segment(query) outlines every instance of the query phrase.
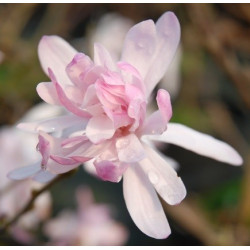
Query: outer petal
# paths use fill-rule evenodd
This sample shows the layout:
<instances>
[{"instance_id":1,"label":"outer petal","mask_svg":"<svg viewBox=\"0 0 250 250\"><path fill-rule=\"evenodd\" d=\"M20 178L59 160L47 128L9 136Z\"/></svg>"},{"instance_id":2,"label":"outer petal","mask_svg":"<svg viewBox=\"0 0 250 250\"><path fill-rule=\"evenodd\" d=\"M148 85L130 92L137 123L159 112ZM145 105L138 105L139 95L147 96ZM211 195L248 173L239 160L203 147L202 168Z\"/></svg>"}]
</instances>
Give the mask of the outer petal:
<instances>
[{"instance_id":1,"label":"outer petal","mask_svg":"<svg viewBox=\"0 0 250 250\"><path fill-rule=\"evenodd\" d=\"M147 153L148 157L139 163L142 168L147 175L150 181L154 186L157 191L161 196L168 204L173 205L180 203L184 199L186 195L186 190L184 185L182 181L175 171L159 154L149 147L146 146L145 149Z\"/></svg>"},{"instance_id":2,"label":"outer petal","mask_svg":"<svg viewBox=\"0 0 250 250\"><path fill-rule=\"evenodd\" d=\"M41 171L36 174L32 179L41 183L45 183L49 182L55 178L56 176L56 175L51 173L48 171L41 170Z\"/></svg>"},{"instance_id":3,"label":"outer petal","mask_svg":"<svg viewBox=\"0 0 250 250\"><path fill-rule=\"evenodd\" d=\"M101 44L95 43L94 46L94 63L97 65L103 66L110 70L115 71L116 71L116 65L115 65L111 56L107 50Z\"/></svg>"},{"instance_id":4,"label":"outer petal","mask_svg":"<svg viewBox=\"0 0 250 250\"><path fill-rule=\"evenodd\" d=\"M61 105L61 103L58 97L54 84L51 82L42 82L38 84L36 88L38 95L46 102L53 105Z\"/></svg>"},{"instance_id":5,"label":"outer petal","mask_svg":"<svg viewBox=\"0 0 250 250\"><path fill-rule=\"evenodd\" d=\"M139 161L146 157L144 149L141 143L135 134L129 134L129 135L122 137L118 138L116 142L116 148L118 153L118 157L120 161L130 163Z\"/></svg>"},{"instance_id":6,"label":"outer petal","mask_svg":"<svg viewBox=\"0 0 250 250\"><path fill-rule=\"evenodd\" d=\"M178 21L175 15L171 12L167 12L161 16L155 26L152 20L145 21L138 24L132 27L129 31L126 37L123 49L122 56L122 60L127 62L133 65L140 73L144 79L147 91L147 96L149 96L151 92L157 83L164 75L176 51L179 42L180 36L180 26Z\"/></svg>"},{"instance_id":7,"label":"outer petal","mask_svg":"<svg viewBox=\"0 0 250 250\"><path fill-rule=\"evenodd\" d=\"M8 178L12 179L13 180L20 180L25 179L34 175L40 171L41 169L41 165L40 161L38 162L28 166L16 169L8 173Z\"/></svg>"},{"instance_id":8,"label":"outer petal","mask_svg":"<svg viewBox=\"0 0 250 250\"><path fill-rule=\"evenodd\" d=\"M231 146L208 135L199 132L180 124L170 123L169 122L167 131L160 135L151 135L145 136L147 139L165 142L177 145L197 153L217 160L223 162L233 165L241 165L243 161L241 157Z\"/></svg>"},{"instance_id":9,"label":"outer petal","mask_svg":"<svg viewBox=\"0 0 250 250\"><path fill-rule=\"evenodd\" d=\"M124 174L123 177L123 189L124 197L126 204L128 210L134 222L140 230L144 233L149 236L157 239L161 239L165 238L169 236L171 232L169 225L163 210L160 202L154 189L146 176L139 166L135 165L136 166L130 166Z\"/></svg>"},{"instance_id":10,"label":"outer petal","mask_svg":"<svg viewBox=\"0 0 250 250\"><path fill-rule=\"evenodd\" d=\"M37 132L40 130L45 132L48 133L54 132L59 130L63 130L69 127L75 126L81 123L84 129L86 125L88 120L74 115L64 115L66 116L61 116L59 117L41 121L39 122L24 123L20 123L16 126L20 129L31 132Z\"/></svg>"},{"instance_id":11,"label":"outer petal","mask_svg":"<svg viewBox=\"0 0 250 250\"><path fill-rule=\"evenodd\" d=\"M104 115L101 115L97 117L92 117L89 121L86 130L86 135L89 139L90 141L94 143L98 143L104 140L109 139L114 135L115 131L113 124L113 123L108 117Z\"/></svg>"},{"instance_id":12,"label":"outer petal","mask_svg":"<svg viewBox=\"0 0 250 250\"><path fill-rule=\"evenodd\" d=\"M179 42L180 38L180 26L179 22L177 18L173 12L167 12L162 15L156 23L157 37L158 46L156 52L155 50L154 58L151 59L152 62L145 78L145 83L147 87L147 94L150 95L150 94L158 82L159 82L166 72L168 67L172 61L178 47Z\"/></svg>"},{"instance_id":13,"label":"outer petal","mask_svg":"<svg viewBox=\"0 0 250 250\"><path fill-rule=\"evenodd\" d=\"M154 55L157 45L156 29L153 20L148 20L137 24L130 29L126 36L123 48L121 60L126 62L132 65L139 71L141 76L145 79L151 63L151 60Z\"/></svg>"},{"instance_id":14,"label":"outer petal","mask_svg":"<svg viewBox=\"0 0 250 250\"><path fill-rule=\"evenodd\" d=\"M51 68L55 74L58 81L63 85L68 85L68 84L72 85L72 84L66 72L66 66L70 63L77 51L72 47L63 39L57 36L43 36L41 40L40 41L38 48L38 55L43 69L46 74L48 75L48 68Z\"/></svg>"}]
</instances>

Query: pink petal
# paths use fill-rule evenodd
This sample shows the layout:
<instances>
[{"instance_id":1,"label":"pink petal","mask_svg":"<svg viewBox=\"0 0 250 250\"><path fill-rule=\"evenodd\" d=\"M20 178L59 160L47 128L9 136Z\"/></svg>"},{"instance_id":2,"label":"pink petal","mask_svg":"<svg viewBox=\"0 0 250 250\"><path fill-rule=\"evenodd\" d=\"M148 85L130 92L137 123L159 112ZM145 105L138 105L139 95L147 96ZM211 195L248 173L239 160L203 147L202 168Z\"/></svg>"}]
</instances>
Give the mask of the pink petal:
<instances>
[{"instance_id":1,"label":"pink petal","mask_svg":"<svg viewBox=\"0 0 250 250\"><path fill-rule=\"evenodd\" d=\"M83 110L78 107L77 106L72 100L68 99L68 98L64 92L64 91L61 86L60 86L55 78L55 77L52 71L49 70L50 77L54 84L57 92L58 97L62 105L71 112L76 115L82 117L86 118L90 118L91 116L88 112Z\"/></svg>"},{"instance_id":2,"label":"pink petal","mask_svg":"<svg viewBox=\"0 0 250 250\"><path fill-rule=\"evenodd\" d=\"M129 134L129 135L122 137L118 138L116 141L116 148L118 153L118 157L120 161L130 163L139 161L146 157L144 149L141 143L135 134Z\"/></svg>"},{"instance_id":3,"label":"pink petal","mask_svg":"<svg viewBox=\"0 0 250 250\"><path fill-rule=\"evenodd\" d=\"M122 175L127 168L127 165L123 163L115 162L113 162L106 160L102 161L95 161L94 163L94 167L95 165L97 175L103 180L108 181L115 182L119 182L121 179Z\"/></svg>"},{"instance_id":4,"label":"pink petal","mask_svg":"<svg viewBox=\"0 0 250 250\"><path fill-rule=\"evenodd\" d=\"M61 105L61 103L58 97L54 84L51 82L42 82L38 84L36 88L37 92L40 97L41 98L46 102L53 105Z\"/></svg>"},{"instance_id":5,"label":"pink petal","mask_svg":"<svg viewBox=\"0 0 250 250\"><path fill-rule=\"evenodd\" d=\"M153 20L148 20L137 24L130 29L127 34L125 38L121 59L125 62L129 63L137 69L144 80L148 71L157 46L156 29Z\"/></svg>"},{"instance_id":6,"label":"pink petal","mask_svg":"<svg viewBox=\"0 0 250 250\"><path fill-rule=\"evenodd\" d=\"M111 56L107 50L101 44L95 43L94 46L94 62L97 66L98 65L102 66L110 70L115 71L116 71L116 65L115 65Z\"/></svg>"},{"instance_id":7,"label":"pink petal","mask_svg":"<svg viewBox=\"0 0 250 250\"><path fill-rule=\"evenodd\" d=\"M122 61L128 62L132 65L139 71L145 82L147 94L148 97L152 91L157 83L164 75L176 51L179 42L180 36L180 26L178 21L175 15L171 12L167 12L162 15L155 25L152 20L144 21L132 27L127 34L124 45L122 55Z\"/></svg>"},{"instance_id":8,"label":"pink petal","mask_svg":"<svg viewBox=\"0 0 250 250\"><path fill-rule=\"evenodd\" d=\"M241 165L243 161L241 156L229 145L210 136L199 132L185 126L181 124L169 123L167 131L160 135L151 135L145 136L147 139L165 142L177 145L197 153L214 159L223 162L233 165Z\"/></svg>"},{"instance_id":9,"label":"pink petal","mask_svg":"<svg viewBox=\"0 0 250 250\"><path fill-rule=\"evenodd\" d=\"M13 180L20 180L25 179L34 175L37 173L41 170L41 165L40 161L38 162L28 166L16 169L8 173L7 177Z\"/></svg>"},{"instance_id":10,"label":"pink petal","mask_svg":"<svg viewBox=\"0 0 250 250\"><path fill-rule=\"evenodd\" d=\"M162 134L167 128L167 124L163 121L161 112L159 111L161 110L157 110L148 117L145 121L141 130L141 134L144 135L158 134Z\"/></svg>"},{"instance_id":11,"label":"pink petal","mask_svg":"<svg viewBox=\"0 0 250 250\"><path fill-rule=\"evenodd\" d=\"M56 175L51 173L48 171L41 170L41 171L36 174L32 179L38 182L42 183L46 183L52 181L56 176Z\"/></svg>"},{"instance_id":12,"label":"pink petal","mask_svg":"<svg viewBox=\"0 0 250 250\"><path fill-rule=\"evenodd\" d=\"M109 139L114 135L115 131L113 123L106 115L99 115L101 116L93 117L90 119L86 128L86 135L92 143L99 143L104 140Z\"/></svg>"},{"instance_id":13,"label":"pink petal","mask_svg":"<svg viewBox=\"0 0 250 250\"><path fill-rule=\"evenodd\" d=\"M83 78L87 71L93 67L94 65L92 61L89 57L82 53L77 53L72 60L69 65L67 65L66 71L69 77L74 84L82 89L82 88L84 84Z\"/></svg>"},{"instance_id":14,"label":"pink petal","mask_svg":"<svg viewBox=\"0 0 250 250\"><path fill-rule=\"evenodd\" d=\"M170 235L171 231L169 225L158 197L152 185L149 181L147 177L139 166L135 165L136 166L130 166L126 171L123 176L123 193L127 208L134 222L139 229L144 233L149 236L157 239L161 239L166 238Z\"/></svg>"},{"instance_id":15,"label":"pink petal","mask_svg":"<svg viewBox=\"0 0 250 250\"><path fill-rule=\"evenodd\" d=\"M63 130L69 127L75 126L81 124L84 129L87 124L88 120L88 119L83 118L73 115L64 115L66 116L62 116L45 120L38 122L24 123L20 123L16 126L20 129L30 132L37 132L40 130L49 133Z\"/></svg>"},{"instance_id":16,"label":"pink petal","mask_svg":"<svg viewBox=\"0 0 250 250\"><path fill-rule=\"evenodd\" d=\"M172 107L169 93L165 90L163 89L159 89L157 93L157 98L156 96L157 104L158 106L163 119L163 121L166 125L168 123L172 116Z\"/></svg>"},{"instance_id":17,"label":"pink petal","mask_svg":"<svg viewBox=\"0 0 250 250\"><path fill-rule=\"evenodd\" d=\"M69 148L74 146L78 144L87 140L88 140L86 136L76 136L74 137L68 138L64 140L63 141L61 144L62 147L65 148Z\"/></svg>"},{"instance_id":18,"label":"pink petal","mask_svg":"<svg viewBox=\"0 0 250 250\"><path fill-rule=\"evenodd\" d=\"M47 166L47 170L50 172L54 174L60 174L68 172L72 170L73 169L77 168L80 164L81 163L77 163L72 165L63 165L58 163L51 159L49 159Z\"/></svg>"},{"instance_id":19,"label":"pink petal","mask_svg":"<svg viewBox=\"0 0 250 250\"><path fill-rule=\"evenodd\" d=\"M50 155L51 146L49 141L44 137L45 133L40 132L39 136L38 137L39 141L37 149L38 149L42 156L42 163L41 161L42 166L46 166Z\"/></svg>"},{"instance_id":20,"label":"pink petal","mask_svg":"<svg viewBox=\"0 0 250 250\"><path fill-rule=\"evenodd\" d=\"M86 158L92 158L96 157L104 151L110 146L110 142L109 141L105 141L96 145L91 142L89 140L79 147L74 151L67 156L70 157L73 159ZM84 161L85 163L85 160Z\"/></svg>"},{"instance_id":21,"label":"pink petal","mask_svg":"<svg viewBox=\"0 0 250 250\"><path fill-rule=\"evenodd\" d=\"M60 156L56 155L51 155L50 158L56 162L62 165L73 165L78 163L78 161L74 159ZM88 160L90 159L86 159L86 161Z\"/></svg>"},{"instance_id":22,"label":"pink petal","mask_svg":"<svg viewBox=\"0 0 250 250\"><path fill-rule=\"evenodd\" d=\"M166 72L177 50L180 38L180 26L179 22L177 18L173 12L167 12L162 15L159 19L156 24L157 36L157 48L155 51L154 58L152 58L150 67L145 78L145 83L147 90L148 97L152 91L158 82L159 82Z\"/></svg>"},{"instance_id":23,"label":"pink petal","mask_svg":"<svg viewBox=\"0 0 250 250\"><path fill-rule=\"evenodd\" d=\"M72 83L69 78L66 72L66 67L72 60L77 51L72 47L63 39L57 36L43 36L41 40L40 41L38 48L38 55L43 69L46 74L49 75L48 68L51 68L55 74L58 81L63 85L72 85Z\"/></svg>"},{"instance_id":24,"label":"pink petal","mask_svg":"<svg viewBox=\"0 0 250 250\"><path fill-rule=\"evenodd\" d=\"M141 131L141 134L162 134L167 128L167 124L169 121L172 115L172 108L169 93L165 90L161 89L157 91L157 96L156 98L159 109L160 110L156 111L149 116L145 121Z\"/></svg>"},{"instance_id":25,"label":"pink petal","mask_svg":"<svg viewBox=\"0 0 250 250\"><path fill-rule=\"evenodd\" d=\"M179 204L186 196L186 190L184 185L182 181L175 171L159 154L149 147L145 145L145 149L147 153L148 158L142 160L139 164L145 173L148 177L150 181L154 186L157 191L160 195L168 204L173 205Z\"/></svg>"}]
</instances>

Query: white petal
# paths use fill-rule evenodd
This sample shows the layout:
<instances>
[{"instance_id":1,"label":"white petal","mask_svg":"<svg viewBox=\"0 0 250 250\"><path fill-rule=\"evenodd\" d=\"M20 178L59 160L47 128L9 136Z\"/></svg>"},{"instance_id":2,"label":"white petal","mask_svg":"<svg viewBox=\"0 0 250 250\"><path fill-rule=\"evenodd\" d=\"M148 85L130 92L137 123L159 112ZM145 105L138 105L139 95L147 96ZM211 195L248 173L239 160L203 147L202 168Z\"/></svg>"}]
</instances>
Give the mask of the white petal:
<instances>
[{"instance_id":1,"label":"white petal","mask_svg":"<svg viewBox=\"0 0 250 250\"><path fill-rule=\"evenodd\" d=\"M155 23L151 20L146 20L135 25L129 30L125 38L122 54L122 60L132 65L139 71L141 76L145 78L151 63L151 60L155 52L157 45L157 41Z\"/></svg>"},{"instance_id":2,"label":"white petal","mask_svg":"<svg viewBox=\"0 0 250 250\"><path fill-rule=\"evenodd\" d=\"M37 122L25 123L21 123L16 126L20 129L31 132L35 132L35 133L41 130L48 133L54 132L56 131L65 129L80 124L82 124L82 130L86 126L88 119L81 118L74 115L64 115L66 116L62 116L45 120Z\"/></svg>"},{"instance_id":3,"label":"white petal","mask_svg":"<svg viewBox=\"0 0 250 250\"><path fill-rule=\"evenodd\" d=\"M95 43L94 46L94 61L96 65L104 66L105 67L110 70L115 71L116 69L116 67L111 56L104 46L100 45L102 44Z\"/></svg>"},{"instance_id":4,"label":"white petal","mask_svg":"<svg viewBox=\"0 0 250 250\"><path fill-rule=\"evenodd\" d=\"M84 170L90 174L95 176L96 178L97 176L97 174L96 169L93 163L94 163L95 159L92 159L92 160L85 162L83 165Z\"/></svg>"},{"instance_id":5,"label":"white petal","mask_svg":"<svg viewBox=\"0 0 250 250\"><path fill-rule=\"evenodd\" d=\"M141 75L144 79L148 97L152 91L157 83L164 75L175 54L179 42L180 36L180 26L178 20L175 15L171 12L165 12L159 19L156 24L151 20L144 21L132 27L129 31L126 36L122 53L122 60L131 64L139 71Z\"/></svg>"},{"instance_id":6,"label":"white petal","mask_svg":"<svg viewBox=\"0 0 250 250\"><path fill-rule=\"evenodd\" d=\"M43 68L44 72L48 75L48 68L51 68L55 75L58 81L61 85L72 85L72 83L69 78L66 72L66 66L70 63L77 52L76 50L63 39L57 36L43 36L41 40L40 41L38 48L38 53L42 68Z\"/></svg>"},{"instance_id":7,"label":"white petal","mask_svg":"<svg viewBox=\"0 0 250 250\"><path fill-rule=\"evenodd\" d=\"M184 185L180 177L178 177L175 171L159 154L149 147L145 145L145 149L147 153L148 158L142 160L139 164L142 168L152 184L153 184L155 188L160 195L168 204L173 205L178 204L185 198L186 194L186 190Z\"/></svg>"},{"instance_id":8,"label":"white petal","mask_svg":"<svg viewBox=\"0 0 250 250\"><path fill-rule=\"evenodd\" d=\"M130 166L126 171L123 176L123 193L127 208L134 222L140 230L144 233L149 236L157 239L161 239L165 238L169 236L171 232L169 225L158 197L153 187L144 173L141 168L137 165L133 166Z\"/></svg>"},{"instance_id":9,"label":"white petal","mask_svg":"<svg viewBox=\"0 0 250 250\"><path fill-rule=\"evenodd\" d=\"M116 148L118 153L118 157L120 161L129 163L133 162L137 162L141 160L146 157L144 150L144 149L141 143L135 134L129 134L129 135L122 137L118 138L116 142Z\"/></svg>"},{"instance_id":10,"label":"white petal","mask_svg":"<svg viewBox=\"0 0 250 250\"><path fill-rule=\"evenodd\" d=\"M209 135L201 133L181 124L169 123L168 128L162 135L145 135L146 138L152 140L160 141L177 145L182 147L186 149L197 153L201 155L209 157L219 161L227 163L233 165L241 165L243 161L240 155L229 145L224 142L220 141Z\"/></svg>"},{"instance_id":11,"label":"white petal","mask_svg":"<svg viewBox=\"0 0 250 250\"><path fill-rule=\"evenodd\" d=\"M41 169L41 163L40 161L38 162L28 166L16 169L8 173L8 178L12 179L13 180L20 180L25 179L34 175L40 171Z\"/></svg>"},{"instance_id":12,"label":"white petal","mask_svg":"<svg viewBox=\"0 0 250 250\"><path fill-rule=\"evenodd\" d=\"M42 82L38 84L36 88L38 94L46 103L54 105L61 105L61 103L58 97L54 84L51 82Z\"/></svg>"},{"instance_id":13,"label":"white petal","mask_svg":"<svg viewBox=\"0 0 250 250\"><path fill-rule=\"evenodd\" d=\"M86 128L86 135L89 139L90 141L94 143L98 143L102 141L110 138L114 135L115 131L113 123L108 117L104 115L101 115L97 117L92 117L89 121Z\"/></svg>"},{"instance_id":14,"label":"white petal","mask_svg":"<svg viewBox=\"0 0 250 250\"><path fill-rule=\"evenodd\" d=\"M145 78L145 83L147 87L147 94L150 95L150 94L158 82L159 82L166 72L177 50L180 38L180 26L179 22L177 18L173 12L165 12L159 19L156 24L157 36L157 42L158 46L155 53L153 58L151 58L151 62L152 62Z\"/></svg>"},{"instance_id":15,"label":"white petal","mask_svg":"<svg viewBox=\"0 0 250 250\"><path fill-rule=\"evenodd\" d=\"M57 175L51 173L47 171L42 170L36 174L32 179L41 183L46 183L52 181Z\"/></svg>"}]
</instances>

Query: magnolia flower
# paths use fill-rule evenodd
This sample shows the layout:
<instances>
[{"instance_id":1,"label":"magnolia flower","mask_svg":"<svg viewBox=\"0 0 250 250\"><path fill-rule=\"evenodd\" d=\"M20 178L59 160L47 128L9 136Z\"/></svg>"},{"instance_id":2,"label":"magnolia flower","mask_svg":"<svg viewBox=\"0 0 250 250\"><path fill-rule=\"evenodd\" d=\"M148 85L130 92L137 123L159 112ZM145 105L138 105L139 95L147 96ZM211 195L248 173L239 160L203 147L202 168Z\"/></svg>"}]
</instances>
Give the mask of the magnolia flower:
<instances>
[{"instance_id":1,"label":"magnolia flower","mask_svg":"<svg viewBox=\"0 0 250 250\"><path fill-rule=\"evenodd\" d=\"M37 136L23 132L11 126L0 129L0 218L11 218L17 214L23 207L31 197L31 191L41 185L37 183L29 180L19 182L13 182L7 178L7 172L16 168L22 164L24 165L32 163L39 155L35 149L37 142ZM36 227L40 221L48 217L50 210L51 198L48 192L46 192L39 197L35 202L34 209L23 216L18 222L18 226L12 226L10 230L13 236L18 240L26 243L32 239L31 235L26 232L26 230L30 230ZM22 120L36 120L51 116L59 115L58 107L52 107L47 104L39 104L28 112Z\"/></svg>"},{"instance_id":2,"label":"magnolia flower","mask_svg":"<svg viewBox=\"0 0 250 250\"><path fill-rule=\"evenodd\" d=\"M42 156L42 160L33 165L12 172L9 176L14 179L20 179L31 176L37 180L44 179L44 175L49 176L69 171L81 163L89 161L101 179L108 181L119 182L123 176L123 193L128 210L133 220L139 229L149 236L159 239L167 237L171 231L157 193L171 206L180 203L186 194L185 186L174 170L162 156L151 145L152 140L175 144L205 156L234 165L242 165L242 159L232 147L210 136L197 132L186 126L169 122L172 115L172 110L169 93L163 89L158 90L156 98L158 109L148 116L146 115L148 100L156 85L164 75L174 56L180 39L180 27L177 17L171 12L165 12L155 24L152 20L144 21L134 26L128 31L124 42L120 61L116 63L112 59L108 51L100 44L95 44L94 49L95 53L93 62L87 55L78 52L62 39L56 36L44 36L40 42L38 52L42 67L52 81L40 83L37 87L38 93L43 100L50 104L63 106L70 114L38 123L20 124L19 128L39 132L39 141L38 148ZM48 134L53 131L58 131L61 137L54 137Z\"/></svg>"},{"instance_id":3,"label":"magnolia flower","mask_svg":"<svg viewBox=\"0 0 250 250\"><path fill-rule=\"evenodd\" d=\"M47 222L44 228L44 233L52 240L51 244L56 245L90 245L94 246L101 245L123 245L126 241L128 237L128 233L124 226L113 219L111 215L111 207L105 204L99 204L95 203L91 190L85 187L82 187L77 189L76 195L78 207L76 212L68 210L64 210L55 218Z\"/></svg>"}]
</instances>

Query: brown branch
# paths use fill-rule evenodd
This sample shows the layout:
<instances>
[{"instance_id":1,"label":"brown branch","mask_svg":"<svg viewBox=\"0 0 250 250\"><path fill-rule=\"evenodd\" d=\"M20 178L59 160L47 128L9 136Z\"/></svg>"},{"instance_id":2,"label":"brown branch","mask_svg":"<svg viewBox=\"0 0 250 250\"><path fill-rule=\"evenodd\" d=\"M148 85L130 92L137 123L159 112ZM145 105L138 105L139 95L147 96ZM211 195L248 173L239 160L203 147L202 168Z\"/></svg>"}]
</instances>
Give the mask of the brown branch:
<instances>
[{"instance_id":1,"label":"brown branch","mask_svg":"<svg viewBox=\"0 0 250 250\"><path fill-rule=\"evenodd\" d=\"M196 35L203 47L211 54L218 64L222 69L231 79L247 108L250 108L250 100L249 96L250 90L250 76L248 72L248 68L245 68L240 65L236 57L235 51L232 49L227 51L224 46L225 42L221 33L225 32L221 27L218 31L216 28L220 19L215 16L212 5L206 4L187 4L187 9L188 13L193 25L197 32Z\"/></svg>"}]
</instances>

